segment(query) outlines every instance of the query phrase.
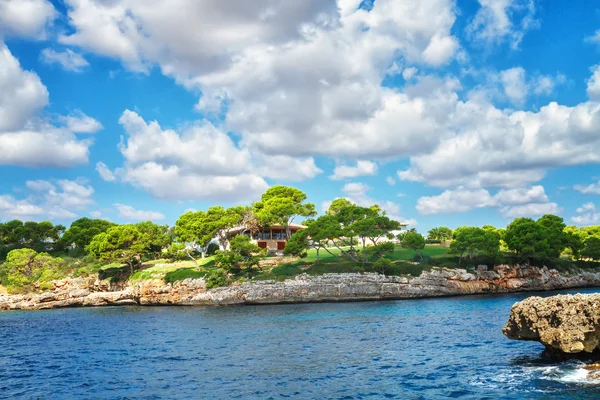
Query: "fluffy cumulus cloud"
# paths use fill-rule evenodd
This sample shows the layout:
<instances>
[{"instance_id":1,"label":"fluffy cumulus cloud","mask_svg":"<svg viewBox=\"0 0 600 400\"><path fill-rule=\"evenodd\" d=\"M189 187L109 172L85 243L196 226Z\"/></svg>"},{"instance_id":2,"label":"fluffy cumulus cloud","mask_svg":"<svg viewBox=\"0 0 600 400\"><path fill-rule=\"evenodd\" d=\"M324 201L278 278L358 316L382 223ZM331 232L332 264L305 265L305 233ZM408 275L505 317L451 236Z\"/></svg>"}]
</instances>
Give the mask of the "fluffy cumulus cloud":
<instances>
[{"instance_id":1,"label":"fluffy cumulus cloud","mask_svg":"<svg viewBox=\"0 0 600 400\"><path fill-rule=\"evenodd\" d=\"M358 160L355 166L344 165L340 165L336 166L333 173L330 177L330 179L335 180L340 180L348 178L353 178L363 176L374 175L377 173L378 167L376 163L369 161Z\"/></svg>"},{"instance_id":2,"label":"fluffy cumulus cloud","mask_svg":"<svg viewBox=\"0 0 600 400\"><path fill-rule=\"evenodd\" d=\"M119 147L126 163L120 171L121 179L146 190L154 196L163 199L254 199L266 189L267 185L263 178L255 173L249 151L236 145L230 137L207 122L184 127L179 130L164 129L155 121L147 122L135 112L126 110L122 115L119 121L126 133ZM110 177L105 166L99 163L98 168L105 177Z\"/></svg>"},{"instance_id":3,"label":"fluffy cumulus cloud","mask_svg":"<svg viewBox=\"0 0 600 400\"><path fill-rule=\"evenodd\" d=\"M539 22L535 17L536 10L534 0L478 0L480 8L467 27L467 31L473 40L477 41L486 45L508 42L513 49L518 48L525 34L532 29L539 28Z\"/></svg>"},{"instance_id":4,"label":"fluffy cumulus cloud","mask_svg":"<svg viewBox=\"0 0 600 400\"><path fill-rule=\"evenodd\" d=\"M594 65L591 69L592 75L587 81L587 93L589 98L596 101L600 100L600 65Z\"/></svg>"},{"instance_id":5,"label":"fluffy cumulus cloud","mask_svg":"<svg viewBox=\"0 0 600 400\"><path fill-rule=\"evenodd\" d=\"M433 214L463 212L478 208L495 207L499 209L501 214L507 218L537 216L545 214L556 214L561 211L557 204L550 201L543 187L538 185L526 188L501 189L493 196L487 189L470 189L461 187L453 190L447 190L436 196L424 196L419 199L416 207L420 214Z\"/></svg>"},{"instance_id":6,"label":"fluffy cumulus cloud","mask_svg":"<svg viewBox=\"0 0 600 400\"><path fill-rule=\"evenodd\" d=\"M598 225L600 222L600 212L598 212L594 203L589 202L584 204L576 210L577 215L571 218L572 222L578 225L588 226L589 225Z\"/></svg>"},{"instance_id":7,"label":"fluffy cumulus cloud","mask_svg":"<svg viewBox=\"0 0 600 400\"><path fill-rule=\"evenodd\" d=\"M129 205L125 205L116 203L112 206L114 206L118 212L119 217L130 220L141 221L145 221L149 220L151 221L164 220L165 216L161 213L153 211L138 210Z\"/></svg>"},{"instance_id":8,"label":"fluffy cumulus cloud","mask_svg":"<svg viewBox=\"0 0 600 400\"><path fill-rule=\"evenodd\" d=\"M459 184L482 187L522 186L527 183L535 182L543 177L545 170L554 167L600 162L600 103L589 101L569 107L552 102L537 111L520 111L502 110L480 98L456 102L453 108L455 112L449 116L445 124L448 130L434 151L411 157L411 167L398 173L403 180L426 182L434 186L446 187Z\"/></svg>"},{"instance_id":9,"label":"fluffy cumulus cloud","mask_svg":"<svg viewBox=\"0 0 600 400\"><path fill-rule=\"evenodd\" d=\"M85 58L81 54L77 53L70 49L60 52L46 47L40 54L40 59L47 64L57 64L61 65L63 69L73 72L82 72L89 64Z\"/></svg>"},{"instance_id":10,"label":"fluffy cumulus cloud","mask_svg":"<svg viewBox=\"0 0 600 400\"><path fill-rule=\"evenodd\" d=\"M9 194L0 195L0 214L3 220L17 219L28 220L41 220L45 219L56 220L74 219L89 207L96 203L93 199L94 189L85 179L70 180L62 179L53 181L43 180L33 180L27 181L25 190L20 190L19 193L25 195L22 199Z\"/></svg>"},{"instance_id":11,"label":"fluffy cumulus cloud","mask_svg":"<svg viewBox=\"0 0 600 400\"><path fill-rule=\"evenodd\" d=\"M156 63L165 74L191 89L198 89L203 93L198 108L205 112L226 112L227 127L241 134L247 147L265 154L305 157L321 154L330 156L372 154L389 156L408 155L415 147L431 147L436 125L427 115L423 101L380 86L395 59L403 58L410 65L440 66L452 60L458 48L458 40L450 33L455 20L454 2L450 0L417 0L408 1L378 0L370 10L359 7L361 0L288 2L280 0L261 0L250 5L243 1L224 2L204 2L152 3L127 1L67 0L68 12L73 32L60 38L63 43L119 59L130 69L144 71ZM407 127L399 133L397 126Z\"/></svg>"},{"instance_id":12,"label":"fluffy cumulus cloud","mask_svg":"<svg viewBox=\"0 0 600 400\"><path fill-rule=\"evenodd\" d=\"M39 117L40 111L48 104L49 96L47 89L36 74L22 69L19 62L12 54L6 45L0 41L0 165L69 167L78 164L87 162L91 140L77 137L76 132L96 130L102 128L98 122L80 112L75 116L66 116L63 125L55 125Z\"/></svg>"},{"instance_id":13,"label":"fluffy cumulus cloud","mask_svg":"<svg viewBox=\"0 0 600 400\"><path fill-rule=\"evenodd\" d=\"M58 14L49 0L2 0L0 3L0 38L4 35L13 35L38 39L42 39L46 37L46 30L52 23Z\"/></svg>"}]
</instances>

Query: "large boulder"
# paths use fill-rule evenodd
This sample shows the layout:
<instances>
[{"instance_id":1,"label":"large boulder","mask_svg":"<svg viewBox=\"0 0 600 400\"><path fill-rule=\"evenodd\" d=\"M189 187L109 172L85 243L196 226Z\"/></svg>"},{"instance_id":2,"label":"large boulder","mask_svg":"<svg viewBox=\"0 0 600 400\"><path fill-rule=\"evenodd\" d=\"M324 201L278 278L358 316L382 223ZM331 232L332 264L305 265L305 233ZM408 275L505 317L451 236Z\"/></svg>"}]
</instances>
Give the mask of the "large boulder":
<instances>
[{"instance_id":1,"label":"large boulder","mask_svg":"<svg viewBox=\"0 0 600 400\"><path fill-rule=\"evenodd\" d=\"M502 332L511 339L540 341L546 348L546 354L555 359L582 358L597 358L600 353L600 294L578 294L574 295L559 295L547 298L531 297L514 304L511 310L509 319Z\"/></svg>"}]
</instances>

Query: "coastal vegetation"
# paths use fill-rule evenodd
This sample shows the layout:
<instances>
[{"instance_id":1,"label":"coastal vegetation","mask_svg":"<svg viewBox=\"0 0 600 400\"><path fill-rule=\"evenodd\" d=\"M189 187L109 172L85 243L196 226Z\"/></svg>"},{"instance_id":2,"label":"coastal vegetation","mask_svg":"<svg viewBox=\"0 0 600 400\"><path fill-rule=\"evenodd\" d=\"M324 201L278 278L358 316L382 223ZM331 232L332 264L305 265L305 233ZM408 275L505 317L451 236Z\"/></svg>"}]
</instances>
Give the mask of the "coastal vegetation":
<instances>
[{"instance_id":1,"label":"coastal vegetation","mask_svg":"<svg viewBox=\"0 0 600 400\"><path fill-rule=\"evenodd\" d=\"M317 216L314 204L308 202L305 194L296 188L275 186L266 191L259 201L250 206L211 207L204 211L191 211L180 216L174 226L159 225L149 221L122 225L99 219L82 218L75 221L68 228L48 222L24 222L16 220L0 224L0 284L12 293L27 292L51 289L51 280L96 274L103 278L118 280L161 279L170 283L189 278L205 278L208 287L222 286L237 281L273 279L280 280L304 274L379 272L388 275L416 276L434 267L474 269L479 265L516 264L545 265L563 272L596 269L600 258L600 226L583 227L567 226L561 217L547 214L538 219L517 218L505 228L463 226L453 230L444 226L432 228L425 237L413 229L403 230L400 222L391 218L377 205L357 205L346 199L335 199L323 215ZM260 248L252 238L261 227L278 226L284 228L286 243L281 252ZM291 225L300 222L306 227L292 234Z\"/></svg>"}]
</instances>

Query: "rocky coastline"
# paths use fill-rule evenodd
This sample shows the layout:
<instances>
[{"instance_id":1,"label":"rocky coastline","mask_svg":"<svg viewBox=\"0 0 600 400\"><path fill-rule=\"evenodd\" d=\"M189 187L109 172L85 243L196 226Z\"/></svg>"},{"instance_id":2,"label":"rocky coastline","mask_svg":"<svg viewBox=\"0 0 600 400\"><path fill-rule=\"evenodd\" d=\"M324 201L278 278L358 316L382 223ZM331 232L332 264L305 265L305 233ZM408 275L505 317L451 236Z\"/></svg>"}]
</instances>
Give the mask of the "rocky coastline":
<instances>
[{"instance_id":1,"label":"rocky coastline","mask_svg":"<svg viewBox=\"0 0 600 400\"><path fill-rule=\"evenodd\" d=\"M557 271L525 265L510 266L501 264L490 270L484 266L478 267L476 272L470 273L465 270L437 268L413 278L407 277L386 276L372 273L358 274L327 274L316 276L304 275L280 282L274 281L253 281L219 288L207 289L204 279L188 279L171 284L157 279L126 282L110 282L96 277L66 279L53 282L54 290L41 293L18 295L0 294L0 310L30 310L77 307L132 305L171 305L194 306L323 302L410 299L430 297L554 290L567 288L600 287L600 273L585 272L569 275L561 275Z\"/></svg>"}]
</instances>

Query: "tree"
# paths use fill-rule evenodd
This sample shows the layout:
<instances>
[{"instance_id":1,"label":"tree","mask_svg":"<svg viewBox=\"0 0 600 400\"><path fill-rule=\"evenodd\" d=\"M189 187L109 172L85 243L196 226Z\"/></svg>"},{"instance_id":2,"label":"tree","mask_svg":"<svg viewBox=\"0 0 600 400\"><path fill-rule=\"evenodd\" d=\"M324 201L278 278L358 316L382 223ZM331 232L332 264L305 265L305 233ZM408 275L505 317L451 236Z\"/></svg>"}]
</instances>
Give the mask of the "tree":
<instances>
[{"instance_id":1,"label":"tree","mask_svg":"<svg viewBox=\"0 0 600 400\"><path fill-rule=\"evenodd\" d=\"M114 262L115 261L126 263L130 268L132 276L134 272L134 264L137 264L141 257L148 248L150 243L147 234L142 233L135 225L119 225L111 228L106 231L95 236L85 250L102 260Z\"/></svg>"},{"instance_id":2,"label":"tree","mask_svg":"<svg viewBox=\"0 0 600 400\"><path fill-rule=\"evenodd\" d=\"M169 234L169 229L168 225L159 225L150 221L146 221L135 224L135 226L142 234L146 235L148 242L148 246L145 251L147 254L151 254L155 257L160 255L163 249L169 246L171 242L171 238Z\"/></svg>"},{"instance_id":3,"label":"tree","mask_svg":"<svg viewBox=\"0 0 600 400\"><path fill-rule=\"evenodd\" d=\"M355 204L345 198L338 198L334 200L333 200L331 204L326 212L327 215L334 215L338 214L340 210L346 207L352 206Z\"/></svg>"},{"instance_id":4,"label":"tree","mask_svg":"<svg viewBox=\"0 0 600 400\"><path fill-rule=\"evenodd\" d=\"M566 227L563 218L550 214L546 214L537 220L536 224L540 225L543 229L543 234L548 245L548 256L551 258L558 258L567 246L569 239L564 231Z\"/></svg>"},{"instance_id":5,"label":"tree","mask_svg":"<svg viewBox=\"0 0 600 400\"><path fill-rule=\"evenodd\" d=\"M450 228L443 226L439 227L433 228L432 229L428 231L428 234L427 238L432 240L447 241L452 239L453 232Z\"/></svg>"},{"instance_id":6,"label":"tree","mask_svg":"<svg viewBox=\"0 0 600 400\"><path fill-rule=\"evenodd\" d=\"M228 229L237 226L243 221L245 209L240 207L226 209L220 206L214 206L205 211L189 212L182 215L176 222L175 231L177 238L181 241L194 244L199 247L204 259L208 246L211 241L216 238L220 242L222 250L227 247L228 237ZM194 259L189 252L188 253L189 257Z\"/></svg>"},{"instance_id":7,"label":"tree","mask_svg":"<svg viewBox=\"0 0 600 400\"><path fill-rule=\"evenodd\" d=\"M426 242L424 237L413 229L402 233L397 236L400 241L401 247L411 249L423 259L422 251L425 247Z\"/></svg>"},{"instance_id":8,"label":"tree","mask_svg":"<svg viewBox=\"0 0 600 400\"><path fill-rule=\"evenodd\" d=\"M99 234L105 232L110 228L117 224L104 220L98 219L92 219L83 217L77 220L72 223L68 230L64 232L61 240L65 246L73 245L78 248L84 249L88 245L89 245L94 237Z\"/></svg>"},{"instance_id":9,"label":"tree","mask_svg":"<svg viewBox=\"0 0 600 400\"><path fill-rule=\"evenodd\" d=\"M8 253L6 261L0 267L0 276L4 276L4 284L12 290L10 291L19 290L28 286L39 280L47 281L60 278L64 273L67 267L66 263L61 258L54 258L47 253L37 253L34 249L23 248L13 250Z\"/></svg>"},{"instance_id":10,"label":"tree","mask_svg":"<svg viewBox=\"0 0 600 400\"><path fill-rule=\"evenodd\" d=\"M510 250L515 251L521 258L531 261L542 261L560 257L563 250L570 245L574 247L577 252L579 246L574 239L568 235L565 231L566 226L563 219L557 216L547 214L535 221L529 218L517 218L508 226L504 236L504 240Z\"/></svg>"},{"instance_id":11,"label":"tree","mask_svg":"<svg viewBox=\"0 0 600 400\"><path fill-rule=\"evenodd\" d=\"M247 268L257 264L259 260L259 255L263 253L263 250L251 242L249 237L243 235L239 235L231 239L230 250L220 250L215 253L215 261L217 265L227 271L235 273L240 271L242 266Z\"/></svg>"},{"instance_id":12,"label":"tree","mask_svg":"<svg viewBox=\"0 0 600 400\"><path fill-rule=\"evenodd\" d=\"M317 254L317 263L320 263L320 250L323 249L334 256L326 244L343 235L343 231L338 220L332 215L325 215L309 223L307 229L295 232L287 243L284 250L284 254L293 255L302 257L306 255L306 249L311 248L315 249Z\"/></svg>"},{"instance_id":13,"label":"tree","mask_svg":"<svg viewBox=\"0 0 600 400\"><path fill-rule=\"evenodd\" d=\"M450 253L459 255L459 266L461 265L463 257L468 254L471 259L475 254L489 258L494 259L498 256L500 247L500 234L492 227L481 228L477 227L458 227L454 233L454 238L450 246Z\"/></svg>"},{"instance_id":14,"label":"tree","mask_svg":"<svg viewBox=\"0 0 600 400\"><path fill-rule=\"evenodd\" d=\"M553 252L547 240L544 227L533 220L529 218L517 218L508 225L504 238L508 248L513 251L522 258L526 260L545 260L550 258Z\"/></svg>"},{"instance_id":15,"label":"tree","mask_svg":"<svg viewBox=\"0 0 600 400\"><path fill-rule=\"evenodd\" d=\"M267 225L279 224L285 228L287 240L289 240L291 236L290 224L299 216L308 217L316 216L315 204L305 203L306 197L305 193L295 188L284 186L273 186L266 191L262 196L259 202L254 203L254 209L257 218L263 226Z\"/></svg>"},{"instance_id":16,"label":"tree","mask_svg":"<svg viewBox=\"0 0 600 400\"><path fill-rule=\"evenodd\" d=\"M600 238L594 237L596 236L591 236L585 240L584 245L585 246L581 254L584 258L589 258L596 261L600 259Z\"/></svg>"}]
</instances>

